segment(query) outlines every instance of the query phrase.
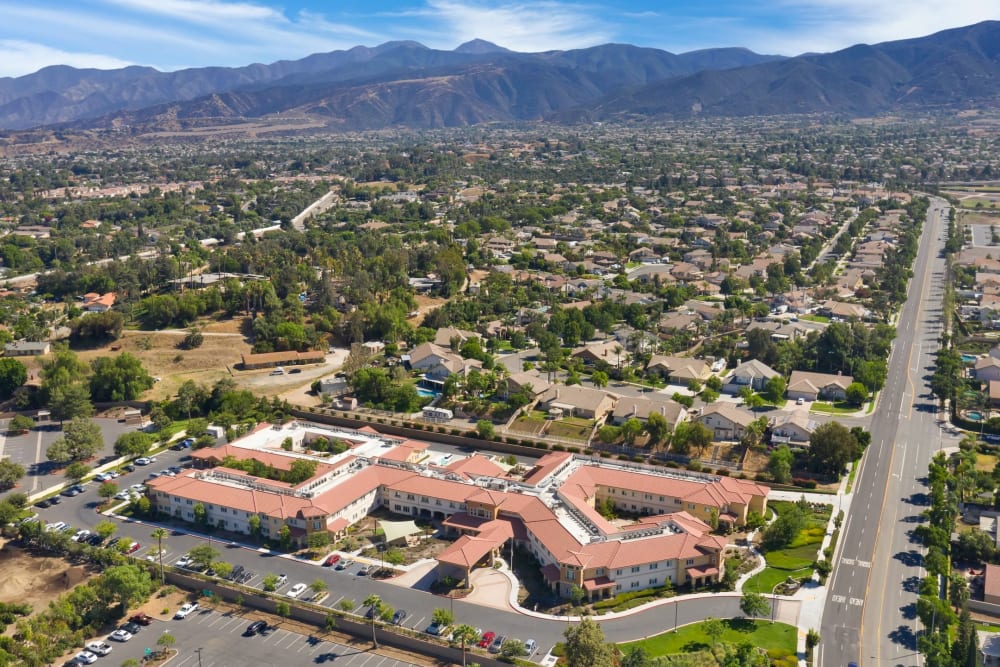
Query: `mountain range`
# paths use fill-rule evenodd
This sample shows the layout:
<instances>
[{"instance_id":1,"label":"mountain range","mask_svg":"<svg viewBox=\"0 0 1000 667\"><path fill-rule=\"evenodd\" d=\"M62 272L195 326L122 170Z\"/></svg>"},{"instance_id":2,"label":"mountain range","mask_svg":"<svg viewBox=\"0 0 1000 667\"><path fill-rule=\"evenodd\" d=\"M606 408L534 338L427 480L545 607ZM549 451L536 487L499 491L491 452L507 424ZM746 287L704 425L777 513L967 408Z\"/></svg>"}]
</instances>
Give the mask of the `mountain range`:
<instances>
[{"instance_id":1,"label":"mountain range","mask_svg":"<svg viewBox=\"0 0 1000 667\"><path fill-rule=\"evenodd\" d=\"M622 44L609 44L579 50L519 53L476 39L450 51L431 49L415 42L389 42L373 48L360 46L294 60L234 68L210 67L164 72L145 67L100 70L53 66L19 78L0 78L0 128L14 130L45 126L88 128L129 127L137 131L273 118L277 114L308 116L334 129L427 128L471 125L486 122L533 121L578 122L640 117L734 116L824 112L858 116L895 111L995 106L1000 99L1000 22L989 21L924 37L869 45L858 45L829 54L808 54L790 58L758 54L743 48L710 49L679 54Z\"/></svg>"}]
</instances>

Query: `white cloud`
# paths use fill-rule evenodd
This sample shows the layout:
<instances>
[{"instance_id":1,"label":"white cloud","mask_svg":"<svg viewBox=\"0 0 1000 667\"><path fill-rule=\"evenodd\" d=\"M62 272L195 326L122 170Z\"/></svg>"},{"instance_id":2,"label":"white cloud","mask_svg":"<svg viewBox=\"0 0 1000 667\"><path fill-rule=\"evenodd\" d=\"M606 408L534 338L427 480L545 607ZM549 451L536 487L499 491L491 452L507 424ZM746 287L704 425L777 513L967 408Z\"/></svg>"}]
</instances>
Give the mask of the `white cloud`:
<instances>
[{"instance_id":1,"label":"white cloud","mask_svg":"<svg viewBox=\"0 0 1000 667\"><path fill-rule=\"evenodd\" d=\"M0 76L20 76L34 72L44 67L54 65L67 65L78 68L114 69L134 64L116 58L100 54L66 51L49 47L42 44L17 40L0 40Z\"/></svg>"},{"instance_id":2,"label":"white cloud","mask_svg":"<svg viewBox=\"0 0 1000 667\"><path fill-rule=\"evenodd\" d=\"M480 38L517 51L537 51L580 48L611 41L613 32L599 15L582 6L548 1L519 4L505 4L492 5L476 2L465 3L455 0L428 0L427 9L418 13L443 23L432 37L442 48L450 48L474 38Z\"/></svg>"}]
</instances>

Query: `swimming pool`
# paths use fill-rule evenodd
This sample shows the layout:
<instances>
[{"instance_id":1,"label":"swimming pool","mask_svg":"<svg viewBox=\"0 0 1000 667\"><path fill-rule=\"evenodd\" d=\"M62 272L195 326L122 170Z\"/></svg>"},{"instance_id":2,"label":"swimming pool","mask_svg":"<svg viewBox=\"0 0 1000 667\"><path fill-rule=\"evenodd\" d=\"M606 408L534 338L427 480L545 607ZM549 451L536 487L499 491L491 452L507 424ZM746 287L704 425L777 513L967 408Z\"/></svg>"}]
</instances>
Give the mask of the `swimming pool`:
<instances>
[{"instance_id":1,"label":"swimming pool","mask_svg":"<svg viewBox=\"0 0 1000 667\"><path fill-rule=\"evenodd\" d=\"M970 411L966 412L966 416L969 420L976 421L982 421L983 417L981 413L977 411Z\"/></svg>"},{"instance_id":2,"label":"swimming pool","mask_svg":"<svg viewBox=\"0 0 1000 667\"><path fill-rule=\"evenodd\" d=\"M419 396L428 397L434 397L438 396L439 392L421 387L417 387L417 392Z\"/></svg>"},{"instance_id":3,"label":"swimming pool","mask_svg":"<svg viewBox=\"0 0 1000 667\"><path fill-rule=\"evenodd\" d=\"M968 363L972 363L976 361L978 357L975 356L975 355L963 354L961 356L962 361Z\"/></svg>"}]
</instances>

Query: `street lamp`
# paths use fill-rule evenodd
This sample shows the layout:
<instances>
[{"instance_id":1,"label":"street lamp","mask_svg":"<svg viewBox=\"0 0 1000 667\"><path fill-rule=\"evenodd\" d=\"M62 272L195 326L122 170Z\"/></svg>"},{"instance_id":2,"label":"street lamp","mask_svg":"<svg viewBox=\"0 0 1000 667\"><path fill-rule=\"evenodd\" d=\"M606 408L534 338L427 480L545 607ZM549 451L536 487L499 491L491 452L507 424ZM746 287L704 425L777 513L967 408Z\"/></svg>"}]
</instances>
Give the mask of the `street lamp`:
<instances>
[{"instance_id":1,"label":"street lamp","mask_svg":"<svg viewBox=\"0 0 1000 667\"><path fill-rule=\"evenodd\" d=\"M200 647L193 650L197 654L198 658L198 663L199 667L202 667L202 663L201 654L204 648Z\"/></svg>"}]
</instances>

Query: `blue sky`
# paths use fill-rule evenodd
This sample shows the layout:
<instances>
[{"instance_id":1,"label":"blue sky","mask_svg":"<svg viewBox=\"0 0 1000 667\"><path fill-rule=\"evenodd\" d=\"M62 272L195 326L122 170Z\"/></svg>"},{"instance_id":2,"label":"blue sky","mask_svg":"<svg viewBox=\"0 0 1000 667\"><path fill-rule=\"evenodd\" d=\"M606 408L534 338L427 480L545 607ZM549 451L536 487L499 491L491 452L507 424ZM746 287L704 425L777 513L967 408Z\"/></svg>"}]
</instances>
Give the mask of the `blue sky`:
<instances>
[{"instance_id":1,"label":"blue sky","mask_svg":"<svg viewBox=\"0 0 1000 667\"><path fill-rule=\"evenodd\" d=\"M603 2L548 0L284 0L0 0L0 76L19 76L53 64L106 68L137 64L167 70L206 65L234 66L302 57L309 54L403 39L416 40L432 48L449 49L477 36L520 52L578 48L611 42L628 43L679 52L720 46L745 46L758 52L791 55L809 51L830 51L857 43L871 43L923 35L1000 16L997 0L869 0L609 0Z\"/></svg>"}]
</instances>

